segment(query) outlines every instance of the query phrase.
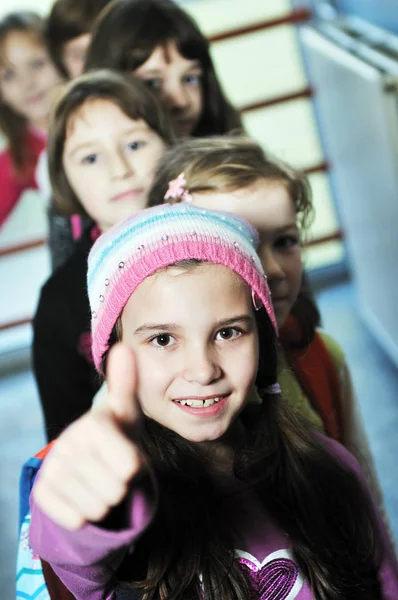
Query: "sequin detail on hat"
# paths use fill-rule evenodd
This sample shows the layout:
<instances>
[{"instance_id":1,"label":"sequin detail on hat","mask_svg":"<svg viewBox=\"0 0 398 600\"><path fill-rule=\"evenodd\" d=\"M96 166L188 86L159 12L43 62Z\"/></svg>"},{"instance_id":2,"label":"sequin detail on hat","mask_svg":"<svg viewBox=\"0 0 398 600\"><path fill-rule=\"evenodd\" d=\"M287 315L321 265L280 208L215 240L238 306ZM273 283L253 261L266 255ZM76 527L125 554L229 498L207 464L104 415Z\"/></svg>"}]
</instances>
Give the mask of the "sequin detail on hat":
<instances>
[{"instance_id":1,"label":"sequin detail on hat","mask_svg":"<svg viewBox=\"0 0 398 600\"><path fill-rule=\"evenodd\" d=\"M96 368L100 369L103 356L109 347L109 341L112 330L128 299L142 281L156 272L178 262L192 259L223 265L237 274L255 291L254 304L256 308L264 307L277 333L277 326L269 296L269 291L259 257L255 253L256 246L250 240L258 241L255 230L244 220L228 213L199 209L191 204L178 203L154 207L141 211L103 234L95 243L90 253L87 279L89 300L92 313L93 353ZM109 285L104 284L109 279Z\"/></svg>"},{"instance_id":2,"label":"sequin detail on hat","mask_svg":"<svg viewBox=\"0 0 398 600\"><path fill-rule=\"evenodd\" d=\"M259 392L260 396L267 395L276 395L281 394L281 388L279 384L280 383L274 383L265 388L260 389Z\"/></svg>"}]
</instances>

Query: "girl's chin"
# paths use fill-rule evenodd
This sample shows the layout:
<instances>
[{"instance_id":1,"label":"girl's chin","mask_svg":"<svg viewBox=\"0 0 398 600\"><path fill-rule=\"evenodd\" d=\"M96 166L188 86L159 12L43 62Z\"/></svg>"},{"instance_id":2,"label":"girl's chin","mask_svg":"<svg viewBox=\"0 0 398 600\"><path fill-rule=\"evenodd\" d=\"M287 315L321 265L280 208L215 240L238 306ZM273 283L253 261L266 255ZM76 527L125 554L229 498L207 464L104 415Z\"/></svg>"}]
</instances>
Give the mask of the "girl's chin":
<instances>
[{"instance_id":1,"label":"girl's chin","mask_svg":"<svg viewBox=\"0 0 398 600\"><path fill-rule=\"evenodd\" d=\"M281 306L274 306L275 317L276 319L277 325L279 330L282 328L286 321L290 313L290 306L285 306L279 305Z\"/></svg>"},{"instance_id":2,"label":"girl's chin","mask_svg":"<svg viewBox=\"0 0 398 600\"><path fill-rule=\"evenodd\" d=\"M183 438L189 442L195 443L203 445L211 445L222 441L226 433L224 429L223 430L202 432L198 434L198 432L189 432L179 433Z\"/></svg>"}]
</instances>

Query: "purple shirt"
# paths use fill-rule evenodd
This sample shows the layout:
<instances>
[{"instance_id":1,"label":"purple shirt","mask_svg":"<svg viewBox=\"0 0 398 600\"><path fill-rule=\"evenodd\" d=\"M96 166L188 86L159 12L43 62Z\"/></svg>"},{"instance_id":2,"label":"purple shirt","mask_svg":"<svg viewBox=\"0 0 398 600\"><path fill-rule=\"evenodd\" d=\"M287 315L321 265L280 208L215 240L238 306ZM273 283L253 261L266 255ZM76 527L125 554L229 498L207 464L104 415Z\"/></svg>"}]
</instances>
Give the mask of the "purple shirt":
<instances>
[{"instance_id":1,"label":"purple shirt","mask_svg":"<svg viewBox=\"0 0 398 600\"><path fill-rule=\"evenodd\" d=\"M154 487L149 483L132 490L127 504L125 528L119 531L111 531L89 524L76 532L70 532L58 526L38 508L31 496L31 512L30 543L32 548L38 555L49 563L66 586L78 600L116 600L115 573L127 551L134 551L134 542L150 523L156 507L156 495ZM237 559L248 575L259 600L315 600L308 583L302 576L293 558L289 538L275 526L253 493L247 492L230 497L228 509L237 517L233 519L239 541L236 551ZM381 558L380 575L384 600L398 600L398 567L395 554L382 521L377 513L378 543ZM367 489L366 482L354 457L338 443L324 438L327 445L355 474Z\"/></svg>"}]
</instances>

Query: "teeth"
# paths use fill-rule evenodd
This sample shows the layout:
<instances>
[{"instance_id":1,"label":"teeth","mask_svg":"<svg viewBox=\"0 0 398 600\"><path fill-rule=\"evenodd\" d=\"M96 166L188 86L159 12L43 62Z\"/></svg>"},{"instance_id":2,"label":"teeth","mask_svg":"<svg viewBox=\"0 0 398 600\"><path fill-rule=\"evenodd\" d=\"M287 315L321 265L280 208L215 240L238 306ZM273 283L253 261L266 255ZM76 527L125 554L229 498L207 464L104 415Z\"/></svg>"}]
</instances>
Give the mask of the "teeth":
<instances>
[{"instance_id":1,"label":"teeth","mask_svg":"<svg viewBox=\"0 0 398 600\"><path fill-rule=\"evenodd\" d=\"M187 405L193 407L198 408L202 408L204 405L204 401L195 399L196 400L191 399L193 400L187 400Z\"/></svg>"},{"instance_id":2,"label":"teeth","mask_svg":"<svg viewBox=\"0 0 398 600\"><path fill-rule=\"evenodd\" d=\"M212 406L213 404L217 403L221 400L221 396L216 398L209 399L203 400L197 399L193 399L177 400L178 403L184 406L188 405L189 406L196 408L200 408Z\"/></svg>"}]
</instances>

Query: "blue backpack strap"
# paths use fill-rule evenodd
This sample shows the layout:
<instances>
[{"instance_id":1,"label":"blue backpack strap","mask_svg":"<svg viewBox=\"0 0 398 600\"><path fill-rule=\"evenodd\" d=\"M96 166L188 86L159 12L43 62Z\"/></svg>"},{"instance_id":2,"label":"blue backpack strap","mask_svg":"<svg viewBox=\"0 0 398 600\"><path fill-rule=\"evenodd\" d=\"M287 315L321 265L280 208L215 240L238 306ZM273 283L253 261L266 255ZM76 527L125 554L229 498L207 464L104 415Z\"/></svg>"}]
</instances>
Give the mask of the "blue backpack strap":
<instances>
[{"instance_id":1,"label":"blue backpack strap","mask_svg":"<svg viewBox=\"0 0 398 600\"><path fill-rule=\"evenodd\" d=\"M22 469L20 481L20 507L19 538L17 556L16 581L16 600L51 600L44 577L40 558L31 549L29 543L30 511L29 500L30 494L36 477L42 463L42 458L37 457L33 457L26 462Z\"/></svg>"},{"instance_id":2,"label":"blue backpack strap","mask_svg":"<svg viewBox=\"0 0 398 600\"><path fill-rule=\"evenodd\" d=\"M23 465L20 480L20 500L19 523L19 531L26 516L29 512L29 500L31 491L37 474L42 463L42 458L32 457Z\"/></svg>"}]
</instances>

